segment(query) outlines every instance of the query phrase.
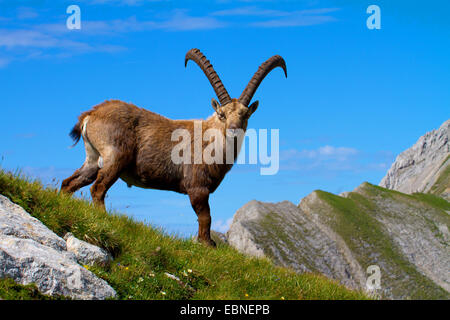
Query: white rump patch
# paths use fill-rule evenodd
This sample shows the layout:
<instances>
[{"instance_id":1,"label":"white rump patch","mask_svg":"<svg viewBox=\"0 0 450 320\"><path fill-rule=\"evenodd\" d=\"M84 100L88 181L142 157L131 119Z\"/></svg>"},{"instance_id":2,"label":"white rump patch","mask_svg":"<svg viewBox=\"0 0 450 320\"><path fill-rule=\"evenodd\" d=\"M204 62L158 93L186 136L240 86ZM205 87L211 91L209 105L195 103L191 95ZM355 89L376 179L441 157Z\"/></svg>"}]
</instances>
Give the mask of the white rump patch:
<instances>
[{"instance_id":1,"label":"white rump patch","mask_svg":"<svg viewBox=\"0 0 450 320\"><path fill-rule=\"evenodd\" d=\"M98 166L99 168L103 168L104 163L103 162L103 158L100 156L98 159Z\"/></svg>"},{"instance_id":2,"label":"white rump patch","mask_svg":"<svg viewBox=\"0 0 450 320\"><path fill-rule=\"evenodd\" d=\"M86 127L89 117L88 115L83 121L82 126L82 133L83 137L86 137Z\"/></svg>"}]
</instances>

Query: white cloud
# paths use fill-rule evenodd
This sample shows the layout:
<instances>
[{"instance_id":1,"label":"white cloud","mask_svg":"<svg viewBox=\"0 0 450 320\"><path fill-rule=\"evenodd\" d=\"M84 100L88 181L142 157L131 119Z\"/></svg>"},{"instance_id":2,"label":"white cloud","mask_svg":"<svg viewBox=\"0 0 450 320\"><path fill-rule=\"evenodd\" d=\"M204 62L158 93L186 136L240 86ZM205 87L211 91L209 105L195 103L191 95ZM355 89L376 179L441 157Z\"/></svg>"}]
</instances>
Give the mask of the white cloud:
<instances>
[{"instance_id":1,"label":"white cloud","mask_svg":"<svg viewBox=\"0 0 450 320\"><path fill-rule=\"evenodd\" d=\"M6 47L7 49L11 49L17 47L49 48L60 47L64 47L74 49L85 49L89 47L86 43L74 41L63 38L59 38L51 34L47 34L36 30L29 30L15 29L17 30L2 29L0 32L0 47Z\"/></svg>"},{"instance_id":2,"label":"white cloud","mask_svg":"<svg viewBox=\"0 0 450 320\"><path fill-rule=\"evenodd\" d=\"M91 44L85 41L73 40L68 37L61 35L56 32L45 32L35 29L26 30L24 29L0 29L0 49L5 49L0 60L0 68L6 66L13 61L17 60L21 61L33 59L52 58L65 58L80 54L96 52L103 52L112 53L126 50L126 48L121 46L99 43L95 43Z\"/></svg>"},{"instance_id":3,"label":"white cloud","mask_svg":"<svg viewBox=\"0 0 450 320\"><path fill-rule=\"evenodd\" d=\"M392 152L386 152L366 153L350 147L338 147L326 145L313 149L304 149L300 150L294 149L285 150L280 152L280 170L293 171L323 172L340 171L344 171L359 172L372 170L381 171L385 171L393 157Z\"/></svg>"},{"instance_id":4,"label":"white cloud","mask_svg":"<svg viewBox=\"0 0 450 320\"><path fill-rule=\"evenodd\" d=\"M0 29L0 49L7 49L0 58L0 67L4 67L14 60L23 60L52 57L57 58L64 58L83 53L100 52L113 53L127 49L122 46L104 43L119 34L133 32L157 30L168 31L188 31L220 28L226 25L213 17L203 16L190 16L186 10L173 10L166 19L158 20L148 20L140 21L133 17L104 21L82 21L81 30L67 30L65 23L57 23L35 24L27 28L7 28ZM107 38L98 38L101 36L110 36Z\"/></svg>"},{"instance_id":5,"label":"white cloud","mask_svg":"<svg viewBox=\"0 0 450 320\"><path fill-rule=\"evenodd\" d=\"M219 21L215 18L206 16L204 17L196 17L187 15L184 10L176 10L173 16L168 20L155 25L156 28L166 30L179 30L181 31L207 29L213 29L225 27L226 23Z\"/></svg>"},{"instance_id":6,"label":"white cloud","mask_svg":"<svg viewBox=\"0 0 450 320\"><path fill-rule=\"evenodd\" d=\"M260 27L289 27L308 26L326 23L336 21L338 20L334 17L326 14L334 12L340 9L336 8L323 8L321 9L315 9L295 11L289 13L279 18L270 20L262 21L255 22L250 25Z\"/></svg>"},{"instance_id":7,"label":"white cloud","mask_svg":"<svg viewBox=\"0 0 450 320\"><path fill-rule=\"evenodd\" d=\"M334 17L323 15L338 10L334 8L329 8L295 11L293 12L260 8L251 6L213 12L208 15L194 16L184 9L177 9L164 13L156 15L153 19L139 20L134 16L123 19L99 20L81 20L81 30L68 30L64 21L45 23L34 23L30 25L28 21L40 16L37 12L27 7L18 8L13 14L18 17L17 21L26 20L27 24L10 24L0 30L0 68L6 66L13 61L22 61L31 59L54 58L65 58L80 54L99 52L114 53L128 49L122 46L108 43L118 35L133 32L145 32L157 30L170 32L181 31L186 32L200 30L208 30L236 26L273 27L281 27L310 25L332 21ZM258 21L248 22L246 18L243 22L226 19L233 16L256 16ZM94 3L113 3L134 4L143 3L145 0L114 1L98 0Z\"/></svg>"},{"instance_id":8,"label":"white cloud","mask_svg":"<svg viewBox=\"0 0 450 320\"><path fill-rule=\"evenodd\" d=\"M11 59L7 58L0 57L0 68L7 66L11 61Z\"/></svg>"},{"instance_id":9,"label":"white cloud","mask_svg":"<svg viewBox=\"0 0 450 320\"><path fill-rule=\"evenodd\" d=\"M326 145L316 149L310 150L301 150L291 149L282 151L280 156L281 160L302 159L320 159L318 158L327 159L336 159L342 161L347 159L358 154L357 150L353 148L343 147L337 147Z\"/></svg>"},{"instance_id":10,"label":"white cloud","mask_svg":"<svg viewBox=\"0 0 450 320\"><path fill-rule=\"evenodd\" d=\"M32 19L38 17L39 15L35 9L28 7L19 7L17 10L17 18L21 20L30 19Z\"/></svg>"},{"instance_id":11,"label":"white cloud","mask_svg":"<svg viewBox=\"0 0 450 320\"><path fill-rule=\"evenodd\" d=\"M188 14L186 10L180 10L179 9L171 12L167 18L162 20L139 20L134 16L123 19L81 21L81 31L75 31L82 35L107 35L114 36L120 33L139 32L156 30L169 31L179 31L200 30L221 28L227 25L213 17L201 16L192 16ZM69 34L74 31L68 30L63 23L53 23L37 25L35 29L45 32L57 35L64 34Z\"/></svg>"},{"instance_id":12,"label":"white cloud","mask_svg":"<svg viewBox=\"0 0 450 320\"><path fill-rule=\"evenodd\" d=\"M86 0L83 2L87 2L91 4L110 4L127 5L132 6L141 5L145 3L160 2L165 0Z\"/></svg>"},{"instance_id":13,"label":"white cloud","mask_svg":"<svg viewBox=\"0 0 450 320\"><path fill-rule=\"evenodd\" d=\"M255 27L287 27L306 26L335 21L337 19L327 14L340 10L337 8L327 8L311 9L291 11L274 10L270 9L264 9L254 6L248 6L246 7L242 7L217 11L213 12L212 15L217 16L239 16L270 17L273 19L252 22L248 24Z\"/></svg>"},{"instance_id":14,"label":"white cloud","mask_svg":"<svg viewBox=\"0 0 450 320\"><path fill-rule=\"evenodd\" d=\"M284 16L289 15L289 12L281 11L279 10L263 9L253 6L249 7L244 7L222 10L216 11L212 13L212 15L219 16L274 16Z\"/></svg>"},{"instance_id":15,"label":"white cloud","mask_svg":"<svg viewBox=\"0 0 450 320\"><path fill-rule=\"evenodd\" d=\"M214 221L212 225L212 229L220 232L225 233L230 228L233 218L230 218L225 221L221 219L219 220Z\"/></svg>"},{"instance_id":16,"label":"white cloud","mask_svg":"<svg viewBox=\"0 0 450 320\"><path fill-rule=\"evenodd\" d=\"M320 147L318 150L319 155L327 156L332 157L337 157L335 158L344 160L349 157L355 155L359 152L357 150L353 148L341 147L335 147L327 145L326 146Z\"/></svg>"}]
</instances>

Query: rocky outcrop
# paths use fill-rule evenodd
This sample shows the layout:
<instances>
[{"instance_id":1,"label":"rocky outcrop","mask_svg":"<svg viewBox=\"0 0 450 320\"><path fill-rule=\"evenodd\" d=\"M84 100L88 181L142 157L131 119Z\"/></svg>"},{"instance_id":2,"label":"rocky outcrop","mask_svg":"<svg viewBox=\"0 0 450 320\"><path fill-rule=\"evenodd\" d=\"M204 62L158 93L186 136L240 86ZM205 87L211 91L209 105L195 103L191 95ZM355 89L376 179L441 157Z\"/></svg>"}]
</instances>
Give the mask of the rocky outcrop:
<instances>
[{"instance_id":1,"label":"rocky outcrop","mask_svg":"<svg viewBox=\"0 0 450 320\"><path fill-rule=\"evenodd\" d=\"M448 230L450 221L447 211L450 205L425 198L420 195L409 195L364 183L352 192L345 193L344 197L321 191L315 191L303 199L298 206L286 201L275 204L251 201L238 210L227 234L229 244L244 253L256 256L266 256L279 265L291 268L299 272L310 272L319 273L336 280L351 288L366 290L367 272L368 266L377 265L381 272L381 289L376 292L386 298L398 299L417 298L450 298L450 239Z\"/></svg>"},{"instance_id":2,"label":"rocky outcrop","mask_svg":"<svg viewBox=\"0 0 450 320\"><path fill-rule=\"evenodd\" d=\"M307 214L299 207L288 201L277 203L265 203L257 201L251 201L237 211L227 234L228 243L240 251L253 256L268 256L278 265L290 267L299 272L319 272L333 279L338 280L350 288L360 288L365 280L364 273L358 263L352 256L350 251L338 235L324 225L318 223L312 215ZM310 197L314 197L313 193Z\"/></svg>"},{"instance_id":3,"label":"rocky outcrop","mask_svg":"<svg viewBox=\"0 0 450 320\"><path fill-rule=\"evenodd\" d=\"M249 202L237 211L227 234L228 243L240 251L255 256L265 256L271 258L276 264L291 268L299 272L313 272L322 274L352 288L366 289L369 266L377 266L381 273L381 288L376 292L384 297L397 299L416 298L422 299L433 298L449 299L450 285L450 203L443 199L450 199L450 147L449 143L450 119L437 130L433 130L421 137L414 146L399 155L378 187L365 182L352 192L346 192L336 195L322 191L315 191L301 200L298 206L286 201L278 203ZM435 197L424 193L430 193L444 198Z\"/></svg>"},{"instance_id":4,"label":"rocky outcrop","mask_svg":"<svg viewBox=\"0 0 450 320\"><path fill-rule=\"evenodd\" d=\"M66 249L72 248L76 238L70 237L68 243L50 230L38 220L29 215L25 210L0 194L0 278L8 277L23 285L34 283L42 294L56 296L64 296L76 299L103 299L115 297L117 293L107 283L79 264L77 259L84 258L83 263L92 261L84 250L82 255L77 255ZM93 248L89 245L89 249L98 252Z\"/></svg>"},{"instance_id":5,"label":"rocky outcrop","mask_svg":"<svg viewBox=\"0 0 450 320\"><path fill-rule=\"evenodd\" d=\"M66 241L67 250L75 255L76 258L79 263L85 265L92 266L96 264L105 266L109 264L112 260L112 256L108 252L103 249L84 241L78 239L74 237L72 233L68 233L63 237Z\"/></svg>"},{"instance_id":6,"label":"rocky outcrop","mask_svg":"<svg viewBox=\"0 0 450 320\"><path fill-rule=\"evenodd\" d=\"M1 195L0 196L0 235L23 239L29 239L46 247L52 248L58 251L66 251L66 241L58 236L44 225L37 219L33 217L19 206L13 203L7 198Z\"/></svg>"},{"instance_id":7,"label":"rocky outcrop","mask_svg":"<svg viewBox=\"0 0 450 320\"><path fill-rule=\"evenodd\" d=\"M410 148L401 153L396 159L389 170L386 175L381 181L379 185L383 187L407 193L422 192L434 192L448 198L450 193L449 185L450 149L449 139L450 131L450 119L443 123L439 129L427 133L423 136Z\"/></svg>"}]
</instances>

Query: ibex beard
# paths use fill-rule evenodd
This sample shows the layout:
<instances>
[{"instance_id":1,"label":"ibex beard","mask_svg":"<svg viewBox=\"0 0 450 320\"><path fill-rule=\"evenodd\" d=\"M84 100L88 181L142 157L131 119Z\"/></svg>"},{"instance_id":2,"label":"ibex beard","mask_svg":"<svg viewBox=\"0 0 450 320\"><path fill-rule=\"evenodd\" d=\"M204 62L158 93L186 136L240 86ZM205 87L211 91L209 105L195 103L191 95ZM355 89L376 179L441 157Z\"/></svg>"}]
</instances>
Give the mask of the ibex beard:
<instances>
[{"instance_id":1,"label":"ibex beard","mask_svg":"<svg viewBox=\"0 0 450 320\"><path fill-rule=\"evenodd\" d=\"M212 99L212 106L215 111L207 120L172 120L152 112L118 100L106 101L81 114L70 135L77 143L82 136L85 145L86 157L84 164L69 177L62 182L61 191L72 193L85 186L94 182L90 190L94 203L104 208L104 199L109 188L120 178L128 184L143 188L174 191L188 195L192 206L198 218L198 239L207 245L216 246L210 235L211 218L209 203L209 195L215 191L236 159L240 142L236 141L233 145L233 161L227 161L227 150L222 153L223 161L201 162L194 158L200 153L194 150L190 154L190 161L173 161L173 151L178 142L172 138L174 132L186 130L192 138L190 145L195 147L200 145L202 150L207 147L207 141L193 141L199 135L194 135L195 124L201 121L202 136L210 129L218 130L229 139L241 139L243 134L230 138L230 131L245 132L249 118L258 107L258 101L249 104L260 83L271 70L280 66L287 77L286 65L282 57L276 55L270 58L261 65L248 84L239 99L231 99L229 95L211 64L198 49L192 49L186 53L185 66L189 60L194 61L204 72L211 84L219 100ZM223 143L224 149L229 144Z\"/></svg>"}]
</instances>

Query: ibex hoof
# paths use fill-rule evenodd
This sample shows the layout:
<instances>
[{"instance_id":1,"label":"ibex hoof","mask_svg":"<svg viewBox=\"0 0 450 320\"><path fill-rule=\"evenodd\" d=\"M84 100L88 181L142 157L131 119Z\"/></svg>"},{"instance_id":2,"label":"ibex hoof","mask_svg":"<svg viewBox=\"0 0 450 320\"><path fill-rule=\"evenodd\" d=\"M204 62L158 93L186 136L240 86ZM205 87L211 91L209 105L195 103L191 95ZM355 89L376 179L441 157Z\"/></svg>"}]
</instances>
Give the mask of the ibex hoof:
<instances>
[{"instance_id":1,"label":"ibex hoof","mask_svg":"<svg viewBox=\"0 0 450 320\"><path fill-rule=\"evenodd\" d=\"M211 239L207 240L205 240L204 243L208 246L213 247L211 248L216 248L216 243Z\"/></svg>"},{"instance_id":2,"label":"ibex hoof","mask_svg":"<svg viewBox=\"0 0 450 320\"><path fill-rule=\"evenodd\" d=\"M214 248L216 247L216 243L211 239L203 239L197 236L194 236L193 238L194 242L199 242L207 246Z\"/></svg>"}]
</instances>

